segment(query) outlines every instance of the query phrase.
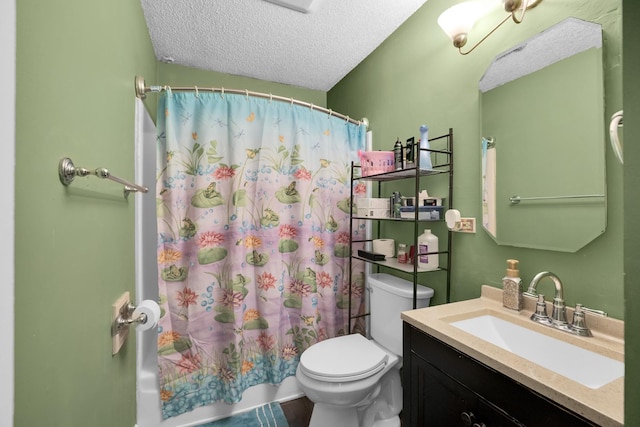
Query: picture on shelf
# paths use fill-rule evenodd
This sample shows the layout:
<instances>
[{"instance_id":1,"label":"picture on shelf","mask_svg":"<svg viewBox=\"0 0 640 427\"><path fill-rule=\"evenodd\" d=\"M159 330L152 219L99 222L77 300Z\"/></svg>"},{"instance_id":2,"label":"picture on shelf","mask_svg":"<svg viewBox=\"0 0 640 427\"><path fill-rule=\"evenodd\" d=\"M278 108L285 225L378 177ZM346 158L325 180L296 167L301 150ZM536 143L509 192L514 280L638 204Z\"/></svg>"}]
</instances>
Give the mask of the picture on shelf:
<instances>
[{"instance_id":1,"label":"picture on shelf","mask_svg":"<svg viewBox=\"0 0 640 427\"><path fill-rule=\"evenodd\" d=\"M414 140L415 141L414 137L413 137L406 139L406 146L405 150L406 160L405 164L410 163L414 163L415 159L415 148L414 150L415 144Z\"/></svg>"}]
</instances>

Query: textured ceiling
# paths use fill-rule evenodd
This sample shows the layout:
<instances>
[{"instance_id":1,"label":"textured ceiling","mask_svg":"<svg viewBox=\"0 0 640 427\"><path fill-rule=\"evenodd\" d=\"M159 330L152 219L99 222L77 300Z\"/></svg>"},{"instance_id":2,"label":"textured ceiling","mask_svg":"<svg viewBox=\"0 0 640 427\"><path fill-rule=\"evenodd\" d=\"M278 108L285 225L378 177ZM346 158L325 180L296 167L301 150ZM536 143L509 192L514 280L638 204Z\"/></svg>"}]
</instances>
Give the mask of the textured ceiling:
<instances>
[{"instance_id":1,"label":"textured ceiling","mask_svg":"<svg viewBox=\"0 0 640 427\"><path fill-rule=\"evenodd\" d=\"M591 48L602 48L602 28L600 24L584 21L573 17L569 17L514 47L498 55L493 61L479 82L479 89L483 93L521 77L542 69L550 65Z\"/></svg>"},{"instance_id":2,"label":"textured ceiling","mask_svg":"<svg viewBox=\"0 0 640 427\"><path fill-rule=\"evenodd\" d=\"M262 0L141 0L142 6L156 56L158 60L196 68L298 86L315 90L328 91L377 47L427 0L315 0L310 13L302 13Z\"/></svg>"}]
</instances>

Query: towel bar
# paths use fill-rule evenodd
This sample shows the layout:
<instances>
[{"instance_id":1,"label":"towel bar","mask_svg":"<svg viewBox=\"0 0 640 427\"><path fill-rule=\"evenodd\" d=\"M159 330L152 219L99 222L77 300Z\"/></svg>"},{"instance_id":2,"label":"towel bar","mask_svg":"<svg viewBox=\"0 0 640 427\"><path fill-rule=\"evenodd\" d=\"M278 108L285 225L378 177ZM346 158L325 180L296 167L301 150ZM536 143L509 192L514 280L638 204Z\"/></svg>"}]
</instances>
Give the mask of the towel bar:
<instances>
[{"instance_id":1,"label":"towel bar","mask_svg":"<svg viewBox=\"0 0 640 427\"><path fill-rule=\"evenodd\" d=\"M124 197L127 198L130 192L138 192L147 193L149 188L135 184L120 178L110 173L108 169L104 168L98 168L94 170L91 170L83 168L76 168L73 162L70 158L65 157L60 160L58 170L61 183L66 186L70 185L76 176L84 177L90 175L94 175L100 178L107 179L118 183L124 186Z\"/></svg>"},{"instance_id":2,"label":"towel bar","mask_svg":"<svg viewBox=\"0 0 640 427\"><path fill-rule=\"evenodd\" d=\"M510 197L509 199L512 204L517 204L522 201L539 200L552 200L563 199L586 198L602 198L606 196L599 194L590 194L588 195L578 195L556 196L529 197L522 197L515 195Z\"/></svg>"}]
</instances>

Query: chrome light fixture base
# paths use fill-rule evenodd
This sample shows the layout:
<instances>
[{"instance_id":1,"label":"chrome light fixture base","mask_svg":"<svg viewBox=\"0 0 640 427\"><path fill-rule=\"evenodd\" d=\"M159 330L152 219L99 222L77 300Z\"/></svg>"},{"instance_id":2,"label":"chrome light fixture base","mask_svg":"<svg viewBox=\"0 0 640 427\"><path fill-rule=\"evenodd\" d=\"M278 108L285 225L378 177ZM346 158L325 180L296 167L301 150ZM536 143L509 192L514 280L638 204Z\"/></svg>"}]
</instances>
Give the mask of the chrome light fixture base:
<instances>
[{"instance_id":1,"label":"chrome light fixture base","mask_svg":"<svg viewBox=\"0 0 640 427\"><path fill-rule=\"evenodd\" d=\"M460 54L465 55L471 52L507 21L510 17L517 24L521 23L524 19L527 10L534 8L540 4L543 0L503 0L503 6L508 15L483 37L472 48L464 53L461 48L466 45L468 37L468 33L477 18L483 14L478 13L478 7L470 2L460 3L451 7L441 14L438 20L439 24L452 41L454 46L458 49Z\"/></svg>"}]
</instances>

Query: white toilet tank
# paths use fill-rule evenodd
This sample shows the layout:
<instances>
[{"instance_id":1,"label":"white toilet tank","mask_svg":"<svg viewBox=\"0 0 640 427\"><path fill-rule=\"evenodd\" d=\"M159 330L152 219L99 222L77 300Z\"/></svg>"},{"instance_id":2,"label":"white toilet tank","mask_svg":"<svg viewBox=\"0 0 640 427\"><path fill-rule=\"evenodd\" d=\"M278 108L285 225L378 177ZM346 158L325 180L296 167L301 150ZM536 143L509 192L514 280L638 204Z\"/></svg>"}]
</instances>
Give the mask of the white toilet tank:
<instances>
[{"instance_id":1,"label":"white toilet tank","mask_svg":"<svg viewBox=\"0 0 640 427\"><path fill-rule=\"evenodd\" d=\"M395 354L402 356L402 322L400 312L413 309L413 283L398 277L384 273L369 274L368 282L370 290L370 330L372 339ZM417 308L427 307L434 293L433 289L418 284L417 289Z\"/></svg>"}]
</instances>

